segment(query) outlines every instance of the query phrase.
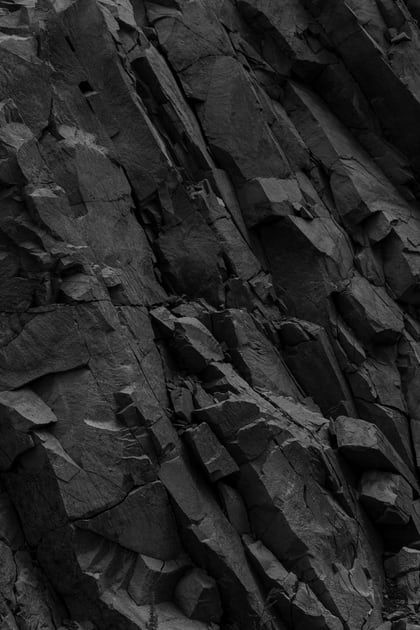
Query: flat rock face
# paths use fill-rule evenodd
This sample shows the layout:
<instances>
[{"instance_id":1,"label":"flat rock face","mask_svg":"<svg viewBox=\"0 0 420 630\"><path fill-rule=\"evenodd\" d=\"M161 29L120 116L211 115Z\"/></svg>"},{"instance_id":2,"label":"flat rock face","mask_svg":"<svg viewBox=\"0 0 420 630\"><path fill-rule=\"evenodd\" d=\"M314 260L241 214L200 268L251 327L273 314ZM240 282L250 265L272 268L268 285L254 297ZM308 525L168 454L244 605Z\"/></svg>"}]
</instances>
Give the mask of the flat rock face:
<instances>
[{"instance_id":1,"label":"flat rock face","mask_svg":"<svg viewBox=\"0 0 420 630\"><path fill-rule=\"evenodd\" d=\"M0 630L400 630L419 627L420 567L420 0L0 0Z\"/></svg>"}]
</instances>

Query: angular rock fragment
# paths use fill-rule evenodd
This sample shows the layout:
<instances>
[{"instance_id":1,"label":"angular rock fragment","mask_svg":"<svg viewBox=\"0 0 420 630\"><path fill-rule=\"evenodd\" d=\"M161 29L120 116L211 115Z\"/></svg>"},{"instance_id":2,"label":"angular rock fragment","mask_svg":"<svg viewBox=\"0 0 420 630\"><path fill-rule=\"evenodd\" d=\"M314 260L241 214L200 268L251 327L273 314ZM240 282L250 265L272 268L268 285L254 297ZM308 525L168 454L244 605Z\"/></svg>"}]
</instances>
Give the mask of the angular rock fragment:
<instances>
[{"instance_id":1,"label":"angular rock fragment","mask_svg":"<svg viewBox=\"0 0 420 630\"><path fill-rule=\"evenodd\" d=\"M403 330L403 321L401 312L385 291L370 284L367 280L360 276L355 276L344 291L337 295L338 306L342 311L343 317L361 339L375 343L394 343Z\"/></svg>"},{"instance_id":2,"label":"angular rock fragment","mask_svg":"<svg viewBox=\"0 0 420 630\"><path fill-rule=\"evenodd\" d=\"M232 525L240 535L249 534L250 532L250 525L245 504L239 493L232 487L222 482L218 482L218 488L221 498L222 504L229 520Z\"/></svg>"},{"instance_id":3,"label":"angular rock fragment","mask_svg":"<svg viewBox=\"0 0 420 630\"><path fill-rule=\"evenodd\" d=\"M417 604L420 588L420 552L416 549L403 547L399 553L390 557L385 560L385 569L387 577L395 582L395 585L404 595L408 604Z\"/></svg>"},{"instance_id":4,"label":"angular rock fragment","mask_svg":"<svg viewBox=\"0 0 420 630\"><path fill-rule=\"evenodd\" d=\"M188 423L191 421L191 415L194 409L193 397L192 393L189 388L185 387L179 387L170 390L170 396L176 417L183 422Z\"/></svg>"},{"instance_id":5,"label":"angular rock fragment","mask_svg":"<svg viewBox=\"0 0 420 630\"><path fill-rule=\"evenodd\" d=\"M223 301L222 282L219 257L221 252L220 244L210 228L198 212L193 209L192 213L185 217L179 222L164 229L157 240L157 246L161 262L162 269L172 290L181 294L185 294L193 298L203 296L212 304L217 305Z\"/></svg>"},{"instance_id":6,"label":"angular rock fragment","mask_svg":"<svg viewBox=\"0 0 420 630\"><path fill-rule=\"evenodd\" d=\"M223 361L224 357L221 347L203 324L195 318L181 317L174 322L174 329L173 346L179 359L180 363L193 373L199 373L205 370L208 365L213 361Z\"/></svg>"},{"instance_id":7,"label":"angular rock fragment","mask_svg":"<svg viewBox=\"0 0 420 630\"><path fill-rule=\"evenodd\" d=\"M156 603L172 601L175 588L180 579L187 569L189 563L188 558L180 557L176 559L163 561L161 559L139 554L135 563L134 569L127 588L127 591L132 599L139 605L146 605L154 600Z\"/></svg>"},{"instance_id":8,"label":"angular rock fragment","mask_svg":"<svg viewBox=\"0 0 420 630\"><path fill-rule=\"evenodd\" d=\"M239 471L235 462L223 446L218 441L216 437L210 428L205 422L195 427L187 429L184 435L187 441L201 465L205 470L211 482L215 482Z\"/></svg>"},{"instance_id":9,"label":"angular rock fragment","mask_svg":"<svg viewBox=\"0 0 420 630\"><path fill-rule=\"evenodd\" d=\"M211 578L203 571L199 569L194 569L186 574L177 584L175 592L175 598L178 605L189 618L209 622L219 622L222 612L220 598L215 580Z\"/></svg>"},{"instance_id":10,"label":"angular rock fragment","mask_svg":"<svg viewBox=\"0 0 420 630\"><path fill-rule=\"evenodd\" d=\"M239 536L227 520L217 503L182 456L162 463L160 477L175 505L182 527L182 536L192 558L199 567L204 561L210 575L219 581L223 579L228 597L226 609L247 628L249 621L259 610L263 603L259 588L246 560L244 551Z\"/></svg>"},{"instance_id":11,"label":"angular rock fragment","mask_svg":"<svg viewBox=\"0 0 420 630\"><path fill-rule=\"evenodd\" d=\"M247 551L271 598L278 607L282 617L288 625L292 624L296 629L304 630L309 627L316 629L326 628L336 630L343 628L341 621L330 613L318 600L307 584L301 583L293 573L287 571L272 553L259 541L254 542L247 536L245 542Z\"/></svg>"},{"instance_id":12,"label":"angular rock fragment","mask_svg":"<svg viewBox=\"0 0 420 630\"><path fill-rule=\"evenodd\" d=\"M178 537L174 520L164 487L157 481L133 491L120 503L87 520L77 521L79 527L92 531L118 543L124 547L142 554L163 560L170 560L176 557L180 550Z\"/></svg>"},{"instance_id":13,"label":"angular rock fragment","mask_svg":"<svg viewBox=\"0 0 420 630\"><path fill-rule=\"evenodd\" d=\"M285 351L285 360L303 390L313 397L315 401L319 405L326 416L337 414L341 402L345 400L353 406L352 395L346 382L341 372L340 367L326 333L322 327L300 320L287 320L281 324L280 335Z\"/></svg>"},{"instance_id":14,"label":"angular rock fragment","mask_svg":"<svg viewBox=\"0 0 420 630\"><path fill-rule=\"evenodd\" d=\"M295 398L299 398L300 393L280 355L272 346L263 333L259 331L251 316L237 308L213 314L212 318L214 333L218 340L225 343L229 350L233 363L240 373L251 385L269 389L273 391L294 396Z\"/></svg>"},{"instance_id":15,"label":"angular rock fragment","mask_svg":"<svg viewBox=\"0 0 420 630\"><path fill-rule=\"evenodd\" d=\"M306 204L297 181L292 179L256 178L246 183L241 189L240 195L245 220L248 227L253 228L263 223L272 221L277 217L298 214L300 209Z\"/></svg>"},{"instance_id":16,"label":"angular rock fragment","mask_svg":"<svg viewBox=\"0 0 420 630\"><path fill-rule=\"evenodd\" d=\"M363 474L359 483L360 500L373 520L380 525L381 523L391 525L407 524L410 519L413 499L413 493L410 485L403 477L390 473L375 471L368 471Z\"/></svg>"},{"instance_id":17,"label":"angular rock fragment","mask_svg":"<svg viewBox=\"0 0 420 630\"><path fill-rule=\"evenodd\" d=\"M419 493L419 484L413 473L395 450L392 445L377 426L363 420L340 416L335 422L334 426L339 450L349 461L357 467L365 470L374 469L399 473L412 487L415 493Z\"/></svg>"},{"instance_id":18,"label":"angular rock fragment","mask_svg":"<svg viewBox=\"0 0 420 630\"><path fill-rule=\"evenodd\" d=\"M285 177L291 172L287 160L262 115L258 97L243 68L236 60L228 56L221 56L215 59L209 77L206 97L201 119L205 135L215 156L232 177L241 181L257 177Z\"/></svg>"},{"instance_id":19,"label":"angular rock fragment","mask_svg":"<svg viewBox=\"0 0 420 630\"><path fill-rule=\"evenodd\" d=\"M0 392L0 421L2 425L2 437L0 449L0 471L9 469L17 456L34 446L34 438L30 435L32 431L57 422L57 418L51 409L29 388L22 388L15 391L6 391Z\"/></svg>"},{"instance_id":20,"label":"angular rock fragment","mask_svg":"<svg viewBox=\"0 0 420 630\"><path fill-rule=\"evenodd\" d=\"M260 237L273 274L274 285L284 300L293 315L325 326L329 321L328 297L334 292L343 288L351 270L353 257L350 244L345 233L332 218L316 218L311 222L297 216L287 216L269 225L263 225L260 229ZM308 300L308 295L316 295L318 299Z\"/></svg>"}]
</instances>

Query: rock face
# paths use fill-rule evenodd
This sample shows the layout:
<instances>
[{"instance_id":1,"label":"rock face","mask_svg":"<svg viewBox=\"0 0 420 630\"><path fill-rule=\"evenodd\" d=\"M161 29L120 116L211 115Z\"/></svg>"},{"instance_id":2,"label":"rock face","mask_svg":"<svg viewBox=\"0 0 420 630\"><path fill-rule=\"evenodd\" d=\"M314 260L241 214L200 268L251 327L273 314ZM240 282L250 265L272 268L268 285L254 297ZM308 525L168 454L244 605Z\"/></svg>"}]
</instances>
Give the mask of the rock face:
<instances>
[{"instance_id":1,"label":"rock face","mask_svg":"<svg viewBox=\"0 0 420 630\"><path fill-rule=\"evenodd\" d=\"M416 0L0 0L0 630L399 630L419 627L420 567L420 2Z\"/></svg>"}]
</instances>

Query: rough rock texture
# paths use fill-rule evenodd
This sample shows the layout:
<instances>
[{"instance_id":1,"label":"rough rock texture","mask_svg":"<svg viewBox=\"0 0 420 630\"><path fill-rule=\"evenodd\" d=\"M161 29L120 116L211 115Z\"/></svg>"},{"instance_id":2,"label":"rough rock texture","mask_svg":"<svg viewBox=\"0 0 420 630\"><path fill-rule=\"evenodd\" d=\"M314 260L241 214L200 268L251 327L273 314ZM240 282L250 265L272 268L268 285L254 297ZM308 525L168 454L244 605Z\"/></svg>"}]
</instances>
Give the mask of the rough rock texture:
<instances>
[{"instance_id":1,"label":"rough rock texture","mask_svg":"<svg viewBox=\"0 0 420 630\"><path fill-rule=\"evenodd\" d=\"M420 2L416 0L0 0L0 630L406 630L420 627Z\"/></svg>"}]
</instances>

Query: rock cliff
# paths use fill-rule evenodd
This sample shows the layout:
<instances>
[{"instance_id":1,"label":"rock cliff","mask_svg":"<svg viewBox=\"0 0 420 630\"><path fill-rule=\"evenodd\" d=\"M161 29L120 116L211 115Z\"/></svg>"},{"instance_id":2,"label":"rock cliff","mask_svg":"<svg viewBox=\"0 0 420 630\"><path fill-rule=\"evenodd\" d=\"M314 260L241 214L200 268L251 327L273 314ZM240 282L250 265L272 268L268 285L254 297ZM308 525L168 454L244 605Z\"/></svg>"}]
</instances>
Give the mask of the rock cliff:
<instances>
[{"instance_id":1,"label":"rock cliff","mask_svg":"<svg viewBox=\"0 0 420 630\"><path fill-rule=\"evenodd\" d=\"M420 435L420 0L0 0L0 630L407 630L420 626Z\"/></svg>"}]
</instances>

